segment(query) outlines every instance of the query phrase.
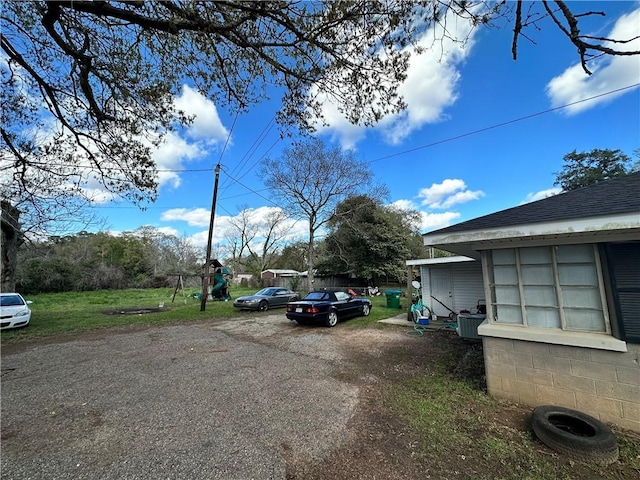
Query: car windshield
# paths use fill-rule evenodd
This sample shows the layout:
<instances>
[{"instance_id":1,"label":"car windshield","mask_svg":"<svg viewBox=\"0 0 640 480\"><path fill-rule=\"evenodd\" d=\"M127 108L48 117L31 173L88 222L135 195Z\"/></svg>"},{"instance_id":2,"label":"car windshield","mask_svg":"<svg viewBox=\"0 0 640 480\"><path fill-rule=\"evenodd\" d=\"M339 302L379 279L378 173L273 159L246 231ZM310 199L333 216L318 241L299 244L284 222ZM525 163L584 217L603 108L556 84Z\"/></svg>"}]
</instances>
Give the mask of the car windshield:
<instances>
[{"instance_id":1,"label":"car windshield","mask_svg":"<svg viewBox=\"0 0 640 480\"><path fill-rule=\"evenodd\" d=\"M14 306L23 305L25 304L21 297L17 295L4 295L0 297L0 306Z\"/></svg>"},{"instance_id":2,"label":"car windshield","mask_svg":"<svg viewBox=\"0 0 640 480\"><path fill-rule=\"evenodd\" d=\"M275 288L264 288L255 293L255 295L269 296L273 296L276 290Z\"/></svg>"}]
</instances>

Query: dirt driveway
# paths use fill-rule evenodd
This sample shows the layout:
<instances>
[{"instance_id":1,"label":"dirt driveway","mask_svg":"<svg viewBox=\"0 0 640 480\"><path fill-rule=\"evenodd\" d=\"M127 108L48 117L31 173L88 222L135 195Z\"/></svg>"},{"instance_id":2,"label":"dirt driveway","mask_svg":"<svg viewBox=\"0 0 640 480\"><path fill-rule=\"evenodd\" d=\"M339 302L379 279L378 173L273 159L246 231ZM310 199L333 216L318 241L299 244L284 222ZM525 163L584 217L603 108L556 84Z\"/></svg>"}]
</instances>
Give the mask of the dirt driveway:
<instances>
[{"instance_id":1,"label":"dirt driveway","mask_svg":"<svg viewBox=\"0 0 640 480\"><path fill-rule=\"evenodd\" d=\"M354 440L350 424L369 385L374 387L382 380L353 362L357 352L376 357L412 340L400 329L354 331L339 327L334 329L299 327L286 320L281 313L250 319L113 331L8 349L2 351L2 479L159 479L278 479L307 477L339 446Z\"/></svg>"},{"instance_id":2,"label":"dirt driveway","mask_svg":"<svg viewBox=\"0 0 640 480\"><path fill-rule=\"evenodd\" d=\"M435 461L419 455L415 433L383 403L391 388L437 361L443 350L456 346L461 357L474 352L451 332L438 332L420 337L406 335L411 325L349 329L345 323L333 328L296 326L277 313L237 320L217 320L204 323L115 330L2 349L1 478L9 480L36 479L118 480L123 479L247 480L288 479L435 479L474 478L483 460L462 462L456 452ZM525 430L530 408L502 407L490 414L502 428L516 432ZM482 478L495 478L490 470Z\"/></svg>"}]
</instances>

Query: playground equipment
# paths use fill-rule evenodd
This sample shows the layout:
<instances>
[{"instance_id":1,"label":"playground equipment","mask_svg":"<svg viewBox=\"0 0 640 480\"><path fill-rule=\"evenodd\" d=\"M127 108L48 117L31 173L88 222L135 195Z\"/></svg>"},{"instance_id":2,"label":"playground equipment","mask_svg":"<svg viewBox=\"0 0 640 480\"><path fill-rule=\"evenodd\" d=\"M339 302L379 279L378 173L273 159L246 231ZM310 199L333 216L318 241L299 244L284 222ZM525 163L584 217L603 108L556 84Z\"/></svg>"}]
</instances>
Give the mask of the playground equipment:
<instances>
[{"instance_id":1,"label":"playground equipment","mask_svg":"<svg viewBox=\"0 0 640 480\"><path fill-rule=\"evenodd\" d=\"M209 287L209 295L211 300L226 301L232 300L229 292L229 279L232 275L226 267L220 267L215 270L212 283Z\"/></svg>"},{"instance_id":2,"label":"playground equipment","mask_svg":"<svg viewBox=\"0 0 640 480\"><path fill-rule=\"evenodd\" d=\"M232 300L229 291L229 280L232 276L231 272L216 259L211 260L210 267L211 268L207 285L208 285L208 290L207 300L220 301L227 301Z\"/></svg>"}]
</instances>

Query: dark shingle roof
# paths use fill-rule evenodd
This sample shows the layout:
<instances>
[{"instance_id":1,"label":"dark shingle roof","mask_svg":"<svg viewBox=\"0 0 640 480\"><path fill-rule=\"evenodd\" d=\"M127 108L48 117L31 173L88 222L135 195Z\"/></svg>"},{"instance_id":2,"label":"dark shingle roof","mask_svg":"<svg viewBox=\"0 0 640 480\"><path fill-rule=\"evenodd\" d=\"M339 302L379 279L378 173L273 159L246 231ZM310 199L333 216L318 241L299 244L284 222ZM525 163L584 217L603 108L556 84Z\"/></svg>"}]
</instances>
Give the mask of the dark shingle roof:
<instances>
[{"instance_id":1,"label":"dark shingle roof","mask_svg":"<svg viewBox=\"0 0 640 480\"><path fill-rule=\"evenodd\" d=\"M427 235L435 233L452 233L506 227L519 225L566 220L600 216L640 212L640 172L599 182L595 184L559 194L554 196L473 219L448 227L427 233Z\"/></svg>"}]
</instances>

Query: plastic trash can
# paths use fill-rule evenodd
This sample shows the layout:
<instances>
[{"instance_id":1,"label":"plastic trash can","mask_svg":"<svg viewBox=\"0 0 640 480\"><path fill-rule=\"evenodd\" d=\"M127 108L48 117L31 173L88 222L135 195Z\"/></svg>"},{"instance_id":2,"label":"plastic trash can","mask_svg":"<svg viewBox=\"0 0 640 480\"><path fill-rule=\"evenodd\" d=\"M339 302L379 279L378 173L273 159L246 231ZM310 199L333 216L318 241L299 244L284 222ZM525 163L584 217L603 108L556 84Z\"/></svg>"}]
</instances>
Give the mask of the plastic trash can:
<instances>
[{"instance_id":1,"label":"plastic trash can","mask_svg":"<svg viewBox=\"0 0 640 480\"><path fill-rule=\"evenodd\" d=\"M400 309L400 304L401 290L385 290L386 298L386 307L391 308Z\"/></svg>"}]
</instances>

